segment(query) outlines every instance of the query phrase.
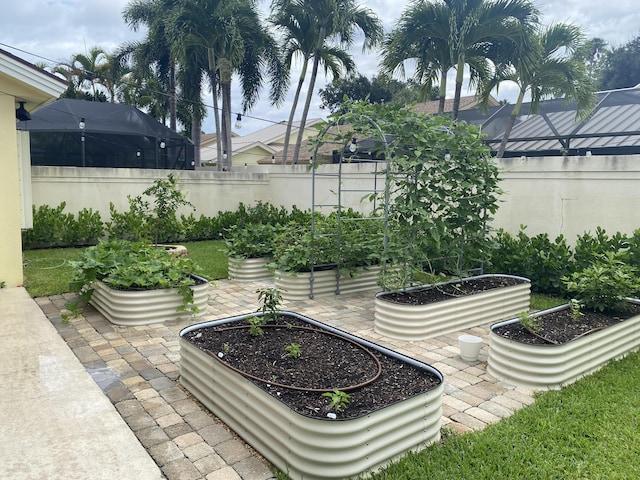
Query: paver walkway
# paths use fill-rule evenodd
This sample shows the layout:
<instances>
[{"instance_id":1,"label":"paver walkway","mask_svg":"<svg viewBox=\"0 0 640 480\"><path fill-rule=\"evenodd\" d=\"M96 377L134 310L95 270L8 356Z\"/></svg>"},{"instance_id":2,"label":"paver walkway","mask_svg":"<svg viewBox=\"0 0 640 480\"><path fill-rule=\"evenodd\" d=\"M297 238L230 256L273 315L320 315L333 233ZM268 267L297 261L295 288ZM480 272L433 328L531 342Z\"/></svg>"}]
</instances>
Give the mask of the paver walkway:
<instances>
[{"instance_id":1,"label":"paver walkway","mask_svg":"<svg viewBox=\"0 0 640 480\"><path fill-rule=\"evenodd\" d=\"M113 325L91 307L85 307L83 314L64 323L60 317L66 303L77 301L75 293L36 299L40 307L81 362L110 400L169 480L265 480L275 477L271 466L183 389L179 383L179 331L195 321L184 320L155 325L124 327ZM377 334L373 330L374 291L320 298L284 302L283 309L295 311L430 364L442 372L445 378L442 426L460 432L479 430L510 415L520 408L533 402L532 392L528 389L499 382L486 373L488 326L482 326L422 341L410 342L390 339ZM251 312L258 308L256 288L271 286L273 282L245 283L219 279L211 289L211 296L206 314L198 322ZM485 339L478 361L471 363L460 360L456 337L461 333L469 333Z\"/></svg>"}]
</instances>

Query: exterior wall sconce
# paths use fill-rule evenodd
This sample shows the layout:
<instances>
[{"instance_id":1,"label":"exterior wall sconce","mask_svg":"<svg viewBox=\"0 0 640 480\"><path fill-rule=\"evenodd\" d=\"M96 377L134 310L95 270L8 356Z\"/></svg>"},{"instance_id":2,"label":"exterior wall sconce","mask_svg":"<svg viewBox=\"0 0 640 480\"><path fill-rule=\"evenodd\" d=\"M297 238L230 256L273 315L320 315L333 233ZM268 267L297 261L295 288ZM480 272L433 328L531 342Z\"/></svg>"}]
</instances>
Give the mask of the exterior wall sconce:
<instances>
[{"instance_id":1,"label":"exterior wall sconce","mask_svg":"<svg viewBox=\"0 0 640 480\"><path fill-rule=\"evenodd\" d=\"M19 105L20 105L18 109L16 109L16 119L20 121L26 121L31 120L31 118L30 114L23 105L27 102L21 101L20 100Z\"/></svg>"},{"instance_id":2,"label":"exterior wall sconce","mask_svg":"<svg viewBox=\"0 0 640 480\"><path fill-rule=\"evenodd\" d=\"M351 145L350 143L349 148L350 152L355 153L357 149L357 144L356 137L353 137L352 140Z\"/></svg>"},{"instance_id":3,"label":"exterior wall sconce","mask_svg":"<svg viewBox=\"0 0 640 480\"><path fill-rule=\"evenodd\" d=\"M166 147L166 143L165 139L161 139L159 143L160 150L161 149L165 149Z\"/></svg>"},{"instance_id":4,"label":"exterior wall sconce","mask_svg":"<svg viewBox=\"0 0 640 480\"><path fill-rule=\"evenodd\" d=\"M236 117L235 128L240 129L242 126L242 116L239 112Z\"/></svg>"}]
</instances>

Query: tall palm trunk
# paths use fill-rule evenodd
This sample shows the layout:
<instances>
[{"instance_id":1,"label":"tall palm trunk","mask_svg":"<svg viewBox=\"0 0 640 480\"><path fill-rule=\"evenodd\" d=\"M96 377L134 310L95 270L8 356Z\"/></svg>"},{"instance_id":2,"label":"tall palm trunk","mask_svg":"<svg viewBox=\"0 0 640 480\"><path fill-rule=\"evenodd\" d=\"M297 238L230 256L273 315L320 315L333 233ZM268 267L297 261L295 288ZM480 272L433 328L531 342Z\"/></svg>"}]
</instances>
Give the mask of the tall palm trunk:
<instances>
[{"instance_id":1,"label":"tall palm trunk","mask_svg":"<svg viewBox=\"0 0 640 480\"><path fill-rule=\"evenodd\" d=\"M172 64L169 71L169 83L170 81L169 90L170 88L169 97L170 123L170 129L176 132L177 128L177 110L176 89L175 68L175 64Z\"/></svg>"},{"instance_id":2,"label":"tall palm trunk","mask_svg":"<svg viewBox=\"0 0 640 480\"><path fill-rule=\"evenodd\" d=\"M225 162L226 171L231 171L232 167L232 154L231 131L231 91L232 69L231 62L227 59L221 58L219 62L220 70L220 77L222 100L222 145L227 154L227 158Z\"/></svg>"},{"instance_id":3,"label":"tall palm trunk","mask_svg":"<svg viewBox=\"0 0 640 480\"><path fill-rule=\"evenodd\" d=\"M319 67L320 59L320 53L318 50L314 56L314 61L306 98L305 103L300 122L292 163L297 164L298 163L300 151L306 125L306 120L310 109L310 105L313 95L313 91Z\"/></svg>"},{"instance_id":4,"label":"tall palm trunk","mask_svg":"<svg viewBox=\"0 0 640 480\"><path fill-rule=\"evenodd\" d=\"M221 130L218 101L218 92L216 76L216 65L214 52L212 48L208 48L207 50L210 82L212 91L212 95L216 136L217 164L217 169L222 171L222 160Z\"/></svg>"},{"instance_id":5,"label":"tall palm trunk","mask_svg":"<svg viewBox=\"0 0 640 480\"><path fill-rule=\"evenodd\" d=\"M496 156L498 158L502 158L508 142L510 134L515 123L516 119L520 112L525 92L521 89L516 103L513 109L508 122L500 144Z\"/></svg>"},{"instance_id":6,"label":"tall palm trunk","mask_svg":"<svg viewBox=\"0 0 640 480\"><path fill-rule=\"evenodd\" d=\"M200 116L194 114L192 117L192 125L191 138L194 145L194 163L197 168L201 165L201 154L200 150L201 142L201 129L202 129Z\"/></svg>"},{"instance_id":7,"label":"tall palm trunk","mask_svg":"<svg viewBox=\"0 0 640 480\"><path fill-rule=\"evenodd\" d=\"M308 59L305 59L299 79L294 98L287 125L284 142L282 164L286 164L287 159L291 133L296 109L298 104L301 91L305 80L308 62ZM300 135L300 132L297 134Z\"/></svg>"},{"instance_id":8,"label":"tall palm trunk","mask_svg":"<svg viewBox=\"0 0 640 480\"><path fill-rule=\"evenodd\" d=\"M453 104L452 115L452 120L457 120L458 116L461 96L461 92L464 75L464 71L465 59L463 55L459 57L457 66L456 77L455 91Z\"/></svg>"},{"instance_id":9,"label":"tall palm trunk","mask_svg":"<svg viewBox=\"0 0 640 480\"><path fill-rule=\"evenodd\" d=\"M439 99L438 114L443 114L445 105L446 96L447 76L448 71L442 71L441 76L439 88Z\"/></svg>"}]
</instances>

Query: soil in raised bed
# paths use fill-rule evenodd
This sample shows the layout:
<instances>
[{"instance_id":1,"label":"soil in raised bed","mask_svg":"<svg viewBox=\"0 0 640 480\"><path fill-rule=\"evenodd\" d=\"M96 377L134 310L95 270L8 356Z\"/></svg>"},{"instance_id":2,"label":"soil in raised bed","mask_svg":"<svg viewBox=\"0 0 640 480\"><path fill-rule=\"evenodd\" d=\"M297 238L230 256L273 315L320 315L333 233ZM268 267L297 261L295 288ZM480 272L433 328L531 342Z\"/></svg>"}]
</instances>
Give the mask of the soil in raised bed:
<instances>
[{"instance_id":1,"label":"soil in raised bed","mask_svg":"<svg viewBox=\"0 0 640 480\"><path fill-rule=\"evenodd\" d=\"M357 346L353 343L331 335L294 317L281 315L277 321L269 321L262 335L252 336L247 328L231 328L227 325L195 329L186 334L183 338L232 368L249 375L249 380L299 413L307 416L326 418L328 413L335 413L339 419L357 418L382 408L436 388L442 382L434 373L364 346ZM341 413L329 408L330 399L321 394L336 388L350 395L349 403ZM290 358L285 348L293 344L299 344L301 353L299 358ZM247 325L245 321L233 325Z\"/></svg>"},{"instance_id":2,"label":"soil in raised bed","mask_svg":"<svg viewBox=\"0 0 640 480\"><path fill-rule=\"evenodd\" d=\"M417 305L424 305L450 299L474 294L498 288L502 288L515 285L521 284L525 281L517 278L509 277L490 276L488 277L463 279L459 282L431 286L407 291L386 293L380 297L386 301L398 303Z\"/></svg>"},{"instance_id":3,"label":"soil in raised bed","mask_svg":"<svg viewBox=\"0 0 640 480\"><path fill-rule=\"evenodd\" d=\"M573 318L570 309L547 313L539 317L541 321L539 328L535 333L528 330L519 321L514 323L494 328L493 332L503 337L521 343L533 345L554 344L563 344L583 336L622 322L627 319L640 314L640 305L630 302L627 309L623 311L602 313L583 309L577 319Z\"/></svg>"}]
</instances>

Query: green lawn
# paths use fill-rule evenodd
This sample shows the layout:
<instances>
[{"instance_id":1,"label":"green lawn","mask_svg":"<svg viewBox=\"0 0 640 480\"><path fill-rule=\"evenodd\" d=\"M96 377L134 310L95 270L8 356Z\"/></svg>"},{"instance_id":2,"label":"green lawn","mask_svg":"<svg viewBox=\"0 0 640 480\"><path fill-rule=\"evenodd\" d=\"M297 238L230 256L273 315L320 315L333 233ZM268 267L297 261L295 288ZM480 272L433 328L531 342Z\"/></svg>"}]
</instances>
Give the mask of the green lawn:
<instances>
[{"instance_id":1,"label":"green lawn","mask_svg":"<svg viewBox=\"0 0 640 480\"><path fill-rule=\"evenodd\" d=\"M77 258L81 250L76 248L61 248L59 249L29 250L23 252L25 287L31 297L47 296L70 292L69 284L74 272L67 262ZM201 274L209 280L227 278L227 257L224 251L224 241L205 241L184 243L188 251L188 256L194 260L202 269Z\"/></svg>"},{"instance_id":2,"label":"green lawn","mask_svg":"<svg viewBox=\"0 0 640 480\"><path fill-rule=\"evenodd\" d=\"M484 431L461 435L455 435L416 454L410 454L372 477L373 480L444 479L448 480L547 479L577 479L628 480L640 478L640 353L636 352L619 361L612 362L598 372L563 389L538 395L534 404L517 412L512 416L488 427Z\"/></svg>"}]
</instances>

